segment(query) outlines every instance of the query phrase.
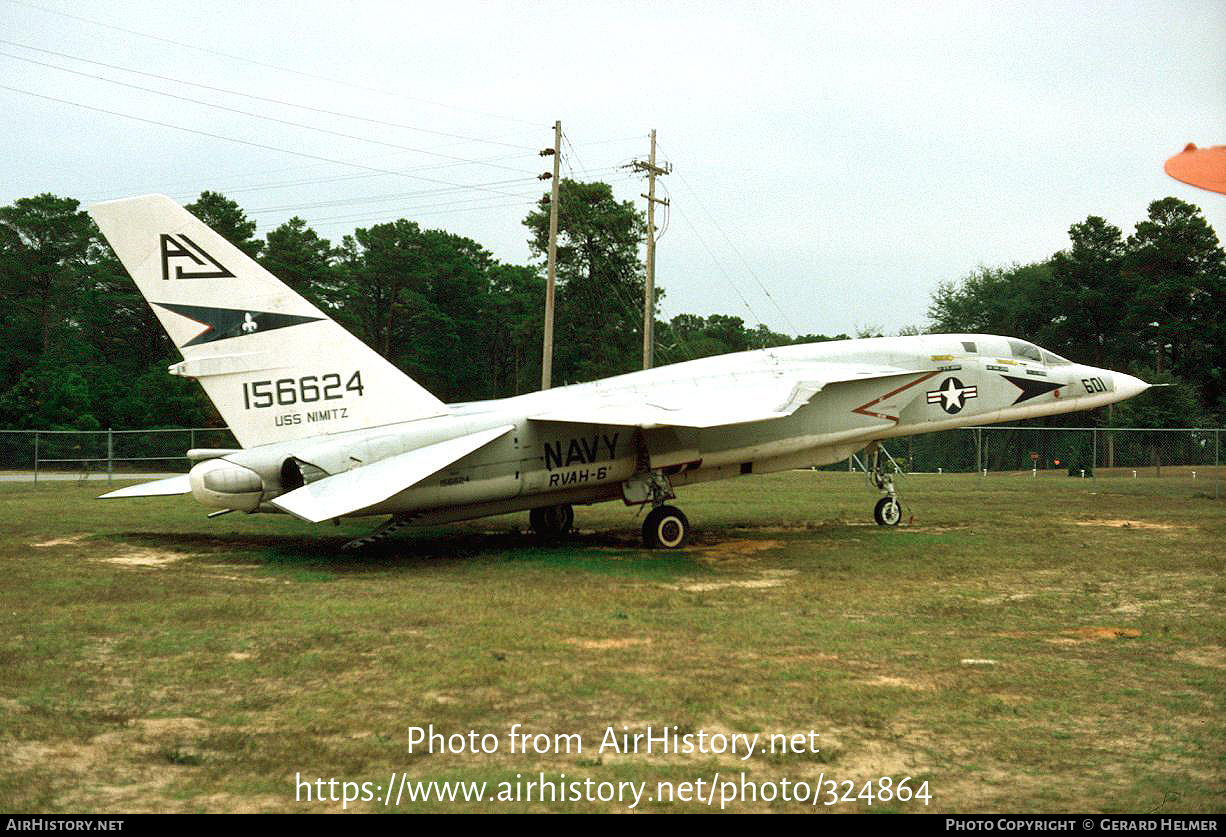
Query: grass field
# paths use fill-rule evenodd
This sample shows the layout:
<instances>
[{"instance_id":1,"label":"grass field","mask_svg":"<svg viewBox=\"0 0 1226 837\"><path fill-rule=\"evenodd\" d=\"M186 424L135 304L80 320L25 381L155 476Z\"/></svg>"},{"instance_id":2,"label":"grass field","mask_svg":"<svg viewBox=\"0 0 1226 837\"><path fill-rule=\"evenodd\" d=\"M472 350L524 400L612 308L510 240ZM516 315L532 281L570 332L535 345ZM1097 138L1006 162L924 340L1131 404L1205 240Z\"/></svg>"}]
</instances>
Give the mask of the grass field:
<instances>
[{"instance_id":1,"label":"grass field","mask_svg":"<svg viewBox=\"0 0 1226 837\"><path fill-rule=\"evenodd\" d=\"M187 497L96 503L97 487L0 485L0 810L13 812L339 810L342 804L295 802L295 775L387 785L393 770L421 780L509 781L521 776L620 782L680 782L746 773L752 781L865 781L883 776L929 783L931 804L874 801L872 811L1226 812L1226 501L1214 501L1212 481L1101 479L1093 491L1082 480L913 476L903 486L916 523L891 531L867 524L874 495L852 474L796 472L687 488L678 502L695 524L695 543L679 554L640 550L634 511L612 505L577 509L578 537L549 546L521 532L526 515L413 532L357 556L338 548L373 522L311 527L283 517L230 515L210 522ZM752 756L596 753L606 727L633 732L675 725L680 733L820 733L820 753ZM432 724L437 731L492 733L502 742L495 755L408 752L408 728ZM528 732L581 734L584 753L525 755L507 753L509 727L518 722ZM405 803L399 810L626 810L626 803ZM829 807L758 801L732 803L730 810L869 810L864 800ZM700 802L643 802L637 810L702 810ZM386 810L370 800L349 810Z\"/></svg>"}]
</instances>

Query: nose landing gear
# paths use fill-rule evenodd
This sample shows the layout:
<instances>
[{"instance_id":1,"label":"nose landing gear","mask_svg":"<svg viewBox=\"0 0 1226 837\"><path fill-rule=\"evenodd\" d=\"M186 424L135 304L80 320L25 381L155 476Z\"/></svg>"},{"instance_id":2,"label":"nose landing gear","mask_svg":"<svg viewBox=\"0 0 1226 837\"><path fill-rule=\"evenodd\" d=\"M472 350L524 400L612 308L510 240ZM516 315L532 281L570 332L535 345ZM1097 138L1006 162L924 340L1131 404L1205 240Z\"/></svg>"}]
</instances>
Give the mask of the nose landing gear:
<instances>
[{"instance_id":1,"label":"nose landing gear","mask_svg":"<svg viewBox=\"0 0 1226 837\"><path fill-rule=\"evenodd\" d=\"M873 442L866 450L867 461L866 472L869 483L876 489L887 494L876 502L874 510L874 520L880 526L898 526L902 517L902 507L898 497L893 474L888 468L885 459L889 459L888 453L882 456L883 450L877 442ZM888 464L895 465L891 458Z\"/></svg>"}]
</instances>

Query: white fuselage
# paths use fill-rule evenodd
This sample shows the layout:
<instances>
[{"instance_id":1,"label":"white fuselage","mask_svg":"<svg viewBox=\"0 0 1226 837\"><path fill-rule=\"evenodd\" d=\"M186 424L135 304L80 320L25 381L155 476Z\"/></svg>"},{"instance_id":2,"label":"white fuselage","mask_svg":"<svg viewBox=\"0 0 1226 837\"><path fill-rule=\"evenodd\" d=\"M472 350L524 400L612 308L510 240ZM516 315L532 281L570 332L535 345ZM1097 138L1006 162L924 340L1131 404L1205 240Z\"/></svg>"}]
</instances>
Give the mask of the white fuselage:
<instances>
[{"instance_id":1,"label":"white fuselage","mask_svg":"<svg viewBox=\"0 0 1226 837\"><path fill-rule=\"evenodd\" d=\"M456 461L409 488L356 514L393 514L424 522L443 522L563 503L582 504L624 498L623 483L634 475L653 470L665 474L674 486L735 476L838 462L874 440L1095 408L1135 395L1147 386L1132 376L1070 363L1029 346L1022 355L1008 338L980 335L925 335L807 344L717 356L509 398L448 406L448 414L385 426L259 446L201 462L193 472L193 495L209 507L277 511L268 501L298 485L436 443L506 424L514 428L483 448ZM542 420L538 417L579 405L634 401L726 403L731 407L768 390L772 381L817 380L832 363L881 364L900 370L892 377L842 381L824 386L801 407L783 418L710 427L636 426ZM232 465L253 476L228 483L247 490L240 495L208 489L205 479L221 486Z\"/></svg>"}]
</instances>

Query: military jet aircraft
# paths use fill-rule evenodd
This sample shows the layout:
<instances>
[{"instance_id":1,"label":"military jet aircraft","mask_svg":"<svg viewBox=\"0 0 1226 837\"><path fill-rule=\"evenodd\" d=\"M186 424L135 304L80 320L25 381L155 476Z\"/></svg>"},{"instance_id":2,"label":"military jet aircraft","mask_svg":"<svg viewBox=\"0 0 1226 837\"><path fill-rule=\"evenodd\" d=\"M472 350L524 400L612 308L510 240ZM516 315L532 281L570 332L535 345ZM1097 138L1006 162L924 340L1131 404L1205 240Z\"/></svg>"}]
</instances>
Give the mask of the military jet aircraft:
<instances>
[{"instance_id":1,"label":"military jet aircraft","mask_svg":"<svg viewBox=\"0 0 1226 837\"><path fill-rule=\"evenodd\" d=\"M373 534L350 543L359 547L409 524L433 524L527 510L532 528L543 535L565 535L573 526L573 506L612 500L649 508L641 530L648 547L681 548L690 537L690 522L673 504L676 488L694 483L838 462L865 448L870 482L881 494L873 513L878 524L895 526L903 516L894 481L880 454L881 442L895 437L1095 408L1137 395L1149 386L1133 376L1073 363L1026 341L990 335L930 335L837 341L716 356L509 398L455 405L444 404L171 199L154 194L102 203L89 210L184 358L168 372L200 381L242 449L193 449L189 474L112 491L105 498L190 494L215 515L231 512L283 512L312 523L358 516L390 516Z\"/></svg>"}]
</instances>

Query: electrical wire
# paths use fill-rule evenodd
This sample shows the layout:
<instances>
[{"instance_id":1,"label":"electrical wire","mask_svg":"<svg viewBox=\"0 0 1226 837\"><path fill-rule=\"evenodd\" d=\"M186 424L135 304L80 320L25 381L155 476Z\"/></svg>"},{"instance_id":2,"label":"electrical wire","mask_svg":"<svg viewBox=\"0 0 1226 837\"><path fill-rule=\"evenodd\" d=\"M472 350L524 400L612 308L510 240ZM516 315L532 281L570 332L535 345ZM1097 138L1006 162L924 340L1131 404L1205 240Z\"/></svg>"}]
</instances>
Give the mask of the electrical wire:
<instances>
[{"instance_id":1,"label":"electrical wire","mask_svg":"<svg viewBox=\"0 0 1226 837\"><path fill-rule=\"evenodd\" d=\"M358 168L370 171L406 177L411 179L451 186L461 186L446 181L414 175L407 172L375 167L355 162L342 160L237 138L163 122L156 120L76 102L5 85L0 85L0 89L75 107L180 131L248 146L279 152L310 159ZM497 190L472 187L482 191L487 191L496 194L509 194Z\"/></svg>"},{"instance_id":2,"label":"electrical wire","mask_svg":"<svg viewBox=\"0 0 1226 837\"><path fill-rule=\"evenodd\" d=\"M436 107L506 120L522 124L537 126L534 121L504 115L458 107L354 83L293 68L261 61L241 55L233 54L122 27L71 13L50 9L22 0L6 0L11 3L46 13L80 21L120 32L169 44L175 46L288 73L352 88L431 105Z\"/></svg>"},{"instance_id":3,"label":"electrical wire","mask_svg":"<svg viewBox=\"0 0 1226 837\"><path fill-rule=\"evenodd\" d=\"M755 281L760 289L769 299L795 334L800 334L800 330L791 319L784 308L777 301L729 236L715 218L713 214L706 208L696 192L683 175L677 173L680 180L689 191L696 205L700 208L740 260L745 269Z\"/></svg>"},{"instance_id":4,"label":"electrical wire","mask_svg":"<svg viewBox=\"0 0 1226 837\"><path fill-rule=\"evenodd\" d=\"M62 58L207 90L324 114L390 127L398 128L470 142L482 143L524 150L536 150L529 146L430 129L409 124L384 120L297 103L173 77L85 58L67 53L55 51L1 38L0 43Z\"/></svg>"},{"instance_id":5,"label":"electrical wire","mask_svg":"<svg viewBox=\"0 0 1226 837\"><path fill-rule=\"evenodd\" d=\"M266 114L256 113L134 84L87 73L49 63L21 57L0 51L0 56L120 86L253 118L313 131L347 139L395 148L399 150L439 157L468 164L480 164L528 175L531 172L491 163L479 163L471 159L337 131L291 120L283 119Z\"/></svg>"}]
</instances>

